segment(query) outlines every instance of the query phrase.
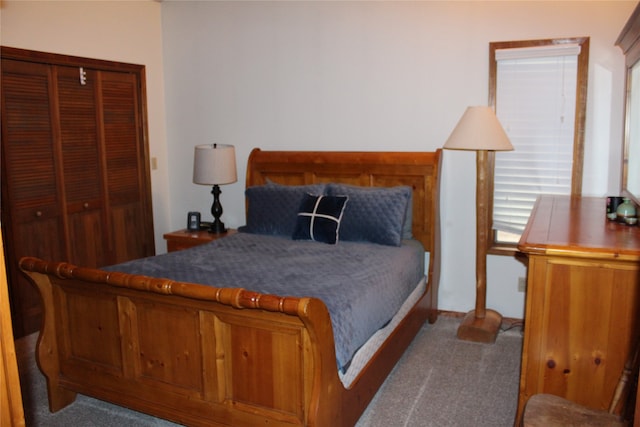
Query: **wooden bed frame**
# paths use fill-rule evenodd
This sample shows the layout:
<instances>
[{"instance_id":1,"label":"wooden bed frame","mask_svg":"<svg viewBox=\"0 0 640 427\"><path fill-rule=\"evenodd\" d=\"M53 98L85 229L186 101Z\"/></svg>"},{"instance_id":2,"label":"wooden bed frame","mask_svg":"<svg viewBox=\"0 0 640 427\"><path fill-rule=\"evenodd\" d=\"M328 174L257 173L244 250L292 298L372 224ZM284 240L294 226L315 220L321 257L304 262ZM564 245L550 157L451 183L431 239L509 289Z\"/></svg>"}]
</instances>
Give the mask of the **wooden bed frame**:
<instances>
[{"instance_id":1,"label":"wooden bed frame","mask_svg":"<svg viewBox=\"0 0 640 427\"><path fill-rule=\"evenodd\" d=\"M77 392L186 425L213 426L353 426L427 318L432 324L436 320L439 271L439 173L441 152L331 152L265 151L253 149L248 161L247 186L263 184L266 179L285 184L340 182L369 186L409 185L413 187L413 234L431 252L426 292L346 390L338 376L332 328L327 308L319 299L266 295L235 288L219 288L73 266L67 263L49 262L27 257L20 260L20 267L38 287L44 304L44 319L36 351L37 362L47 381L50 411L54 412L73 402Z\"/></svg>"}]
</instances>

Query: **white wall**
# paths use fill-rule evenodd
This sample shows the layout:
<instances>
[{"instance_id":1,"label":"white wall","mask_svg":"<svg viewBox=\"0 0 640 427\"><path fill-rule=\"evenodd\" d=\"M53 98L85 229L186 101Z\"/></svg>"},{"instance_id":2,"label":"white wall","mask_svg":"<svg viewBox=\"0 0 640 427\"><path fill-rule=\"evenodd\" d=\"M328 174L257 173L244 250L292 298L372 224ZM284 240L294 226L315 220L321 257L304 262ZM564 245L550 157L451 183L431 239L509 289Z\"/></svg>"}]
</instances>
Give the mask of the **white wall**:
<instances>
[{"instance_id":1,"label":"white wall","mask_svg":"<svg viewBox=\"0 0 640 427\"><path fill-rule=\"evenodd\" d=\"M151 171L156 250L162 252L166 251L166 244L161 235L169 229L169 203L167 153L165 123L164 75L162 56L161 3L150 0L122 1L14 1L0 0L0 43L4 46L92 58L145 65L146 73L149 149L151 157L157 158L158 169Z\"/></svg>"},{"instance_id":2,"label":"white wall","mask_svg":"<svg viewBox=\"0 0 640 427\"><path fill-rule=\"evenodd\" d=\"M613 42L637 3L576 1L560 2L429 1L395 2L273 2L139 1L45 2L3 0L0 4L0 43L9 46L143 64L147 67L150 149L159 166L152 174L157 251L164 252L163 232L184 227L188 210L199 210L207 218L211 204L210 188L192 184L193 145L216 142L236 145L239 182L222 187L223 219L231 228L244 223L243 189L246 160L251 148L282 149L430 151L441 147L467 105L487 104L488 43L492 41L582 36L591 36L584 189L585 194L602 195L619 191L623 107L623 56ZM474 261L475 235L474 203L475 159L473 153L445 151L442 188L443 256L440 309L466 312L473 307L475 295ZM526 274L523 265L511 257L488 257L488 306L510 317L523 317L523 294L517 292L517 278Z\"/></svg>"},{"instance_id":3,"label":"white wall","mask_svg":"<svg viewBox=\"0 0 640 427\"><path fill-rule=\"evenodd\" d=\"M581 36L591 36L589 96L586 143L584 192L590 194L617 193L622 135L623 57L614 42L636 3L632 2L183 2L164 1L163 25L167 106L167 134L171 167L171 227L182 227L187 210L198 210L210 217L211 189L191 184L193 145L213 142L235 144L240 175L238 183L222 187L223 219L230 227L244 224L243 197L245 162L251 149L386 150L434 150L442 145L467 105L487 104L488 88L488 43L494 41ZM475 154L447 151L444 156L442 212L443 216L443 261L440 308L464 313L474 307L475 295L475 207ZM488 306L510 317L522 317L524 294L517 292L517 277L526 275L524 266L512 257L488 257Z\"/></svg>"}]
</instances>

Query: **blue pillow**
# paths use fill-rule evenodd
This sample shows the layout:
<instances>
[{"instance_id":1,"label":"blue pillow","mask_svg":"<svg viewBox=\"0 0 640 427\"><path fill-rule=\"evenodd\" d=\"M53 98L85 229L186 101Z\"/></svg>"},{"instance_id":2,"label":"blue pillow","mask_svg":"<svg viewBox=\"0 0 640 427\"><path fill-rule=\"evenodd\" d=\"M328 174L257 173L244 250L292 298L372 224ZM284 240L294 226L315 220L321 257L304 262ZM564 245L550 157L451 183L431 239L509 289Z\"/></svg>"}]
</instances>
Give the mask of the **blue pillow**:
<instances>
[{"instance_id":1,"label":"blue pillow","mask_svg":"<svg viewBox=\"0 0 640 427\"><path fill-rule=\"evenodd\" d=\"M402 239L412 239L413 237L412 231L413 213L413 204L412 197L413 193L412 188L407 186L409 190L409 198L404 218L403 220Z\"/></svg>"},{"instance_id":2,"label":"blue pillow","mask_svg":"<svg viewBox=\"0 0 640 427\"><path fill-rule=\"evenodd\" d=\"M407 211L410 207L412 189L408 186L386 187L364 187L342 184L328 184L327 189L327 195L343 195L348 196L349 202L345 209L340 228L340 239L347 241L364 241L392 246L400 246L402 239L406 237L404 227L406 221Z\"/></svg>"},{"instance_id":3,"label":"blue pillow","mask_svg":"<svg viewBox=\"0 0 640 427\"><path fill-rule=\"evenodd\" d=\"M327 196L306 194L303 198L297 217L296 227L293 236L293 240L311 240L331 244L336 244L338 240L340 224L345 206L348 199L346 196Z\"/></svg>"},{"instance_id":4,"label":"blue pillow","mask_svg":"<svg viewBox=\"0 0 640 427\"><path fill-rule=\"evenodd\" d=\"M290 186L271 183L266 185L250 187L245 190L248 205L247 214L247 224L243 231L256 234L280 235L290 237L295 229L298 211L302 199L307 193L321 195L325 192L325 184L316 184L296 186Z\"/></svg>"}]
</instances>

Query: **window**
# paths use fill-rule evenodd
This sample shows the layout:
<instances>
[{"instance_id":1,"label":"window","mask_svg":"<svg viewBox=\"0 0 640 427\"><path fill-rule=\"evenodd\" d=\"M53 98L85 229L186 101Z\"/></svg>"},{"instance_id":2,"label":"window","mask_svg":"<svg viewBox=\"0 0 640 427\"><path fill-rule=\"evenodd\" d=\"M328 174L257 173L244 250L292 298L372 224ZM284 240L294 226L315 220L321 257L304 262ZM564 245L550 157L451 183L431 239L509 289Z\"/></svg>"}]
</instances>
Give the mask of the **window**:
<instances>
[{"instance_id":1,"label":"window","mask_svg":"<svg viewBox=\"0 0 640 427\"><path fill-rule=\"evenodd\" d=\"M514 151L493 153L490 162L493 172L493 187L489 192L492 196L492 229L493 243L490 253L512 253L525 227L537 196L541 194L581 194L589 42L588 38L564 39L490 43L490 89L489 102L494 108L514 147Z\"/></svg>"}]
</instances>

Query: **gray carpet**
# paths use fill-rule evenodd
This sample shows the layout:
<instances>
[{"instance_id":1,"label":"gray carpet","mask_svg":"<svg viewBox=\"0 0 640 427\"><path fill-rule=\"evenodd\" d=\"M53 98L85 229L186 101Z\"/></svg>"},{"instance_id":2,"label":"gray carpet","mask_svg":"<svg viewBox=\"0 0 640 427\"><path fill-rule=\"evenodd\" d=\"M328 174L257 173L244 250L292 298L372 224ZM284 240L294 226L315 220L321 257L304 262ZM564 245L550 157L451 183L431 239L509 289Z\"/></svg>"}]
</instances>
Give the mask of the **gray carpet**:
<instances>
[{"instance_id":1,"label":"gray carpet","mask_svg":"<svg viewBox=\"0 0 640 427\"><path fill-rule=\"evenodd\" d=\"M494 345L481 344L457 340L455 336L460 319L441 316L434 325L425 325L357 423L356 427L413 427L482 426L496 427L513 425L516 410L522 337L521 329L517 327L500 333ZM49 413L44 378L36 366L34 359L34 348L36 336L32 335L15 341L23 391L26 423L28 427L73 426L91 427L124 426L177 426L175 424L87 397L79 395L74 403L54 414Z\"/></svg>"}]
</instances>

